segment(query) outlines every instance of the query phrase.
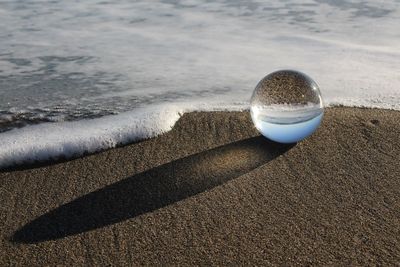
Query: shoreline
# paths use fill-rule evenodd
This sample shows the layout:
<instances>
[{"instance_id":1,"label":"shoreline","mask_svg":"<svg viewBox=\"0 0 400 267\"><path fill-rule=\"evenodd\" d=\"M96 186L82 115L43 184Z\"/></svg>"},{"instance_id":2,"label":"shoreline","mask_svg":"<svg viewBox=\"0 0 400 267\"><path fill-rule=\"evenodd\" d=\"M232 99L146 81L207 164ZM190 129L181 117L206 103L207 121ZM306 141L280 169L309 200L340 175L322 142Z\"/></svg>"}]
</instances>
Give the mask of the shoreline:
<instances>
[{"instance_id":1,"label":"shoreline","mask_svg":"<svg viewBox=\"0 0 400 267\"><path fill-rule=\"evenodd\" d=\"M251 121L249 112L202 112L184 113L172 130L157 137L64 162L55 162L51 165L0 172L1 224L0 265L24 264L45 265L63 264L80 265L202 264L224 265L231 264L377 264L390 265L400 261L400 238L398 234L400 182L400 139L400 112L380 109L337 107L326 109L323 122L315 134L296 145L285 146L270 142L259 136Z\"/></svg>"},{"instance_id":2,"label":"shoreline","mask_svg":"<svg viewBox=\"0 0 400 267\"><path fill-rule=\"evenodd\" d=\"M128 146L151 139L156 138L173 130L177 121L188 114L207 113L244 113L249 112L249 108L244 108L242 105L232 109L220 109L212 110L202 109L199 105L200 110L187 110L183 107L174 107L170 109L166 109L164 113L161 111L166 108L161 106L159 111L153 114L149 113L151 110L143 110L152 117L162 116L150 123L151 119L144 119L142 115L136 115L131 112L128 112L118 115L126 118L121 121L130 126L126 128L131 130L123 129L122 125L118 126L112 131L102 129L101 123L113 121L113 116L107 116L90 120L86 120L57 123L46 123L42 125L33 125L23 128L16 132L11 131L7 131L3 136L3 147L0 146L0 151L3 150L0 154L0 173L5 172L30 169L43 167L73 160L101 153L105 151ZM400 110L390 109L384 109L376 107L349 107L341 105L326 107L325 110L343 109L372 110L381 110L391 112L400 112ZM87 134L88 130L95 130L91 126L87 127L87 122L98 128L94 136ZM21 144L32 138L36 141L31 144ZM74 138L68 137L64 140L57 138L61 135L70 136ZM169 117L166 122L162 122L165 116ZM245 127L254 127L252 123ZM19 136L14 139L15 135ZM143 127L142 131L139 127ZM16 147L12 144L17 144Z\"/></svg>"}]
</instances>

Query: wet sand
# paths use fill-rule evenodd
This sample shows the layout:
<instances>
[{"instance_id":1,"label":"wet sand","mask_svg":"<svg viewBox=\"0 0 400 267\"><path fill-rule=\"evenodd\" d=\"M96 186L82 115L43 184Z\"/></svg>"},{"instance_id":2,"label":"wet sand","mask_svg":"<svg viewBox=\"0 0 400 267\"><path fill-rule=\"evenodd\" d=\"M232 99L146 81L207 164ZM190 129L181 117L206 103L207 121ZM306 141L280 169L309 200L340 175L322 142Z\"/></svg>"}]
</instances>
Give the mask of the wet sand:
<instances>
[{"instance_id":1,"label":"wet sand","mask_svg":"<svg viewBox=\"0 0 400 267\"><path fill-rule=\"evenodd\" d=\"M248 112L202 112L186 114L179 120L173 130L159 137L78 159L47 166L0 172L0 265L131 265L264 265L268 264L303 265L397 265L400 260L400 112L375 109L331 108L326 111L322 126L312 137L295 145L279 145L259 136L253 126Z\"/></svg>"}]
</instances>

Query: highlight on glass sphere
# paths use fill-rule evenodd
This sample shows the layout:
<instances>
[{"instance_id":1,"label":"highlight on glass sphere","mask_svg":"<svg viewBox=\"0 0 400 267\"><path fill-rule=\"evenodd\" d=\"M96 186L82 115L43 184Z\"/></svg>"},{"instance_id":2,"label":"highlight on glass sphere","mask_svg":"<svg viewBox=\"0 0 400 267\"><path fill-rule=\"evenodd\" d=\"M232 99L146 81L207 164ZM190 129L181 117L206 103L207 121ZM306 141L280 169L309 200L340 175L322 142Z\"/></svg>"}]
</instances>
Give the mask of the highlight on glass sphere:
<instances>
[{"instance_id":1,"label":"highlight on glass sphere","mask_svg":"<svg viewBox=\"0 0 400 267\"><path fill-rule=\"evenodd\" d=\"M302 140L311 135L319 126L323 116L323 103L321 94L318 85L309 77L305 74L294 70L281 70L272 73L263 78L258 84L255 89L252 96L250 110L253 122L260 133L269 139L281 143L294 143Z\"/></svg>"}]
</instances>

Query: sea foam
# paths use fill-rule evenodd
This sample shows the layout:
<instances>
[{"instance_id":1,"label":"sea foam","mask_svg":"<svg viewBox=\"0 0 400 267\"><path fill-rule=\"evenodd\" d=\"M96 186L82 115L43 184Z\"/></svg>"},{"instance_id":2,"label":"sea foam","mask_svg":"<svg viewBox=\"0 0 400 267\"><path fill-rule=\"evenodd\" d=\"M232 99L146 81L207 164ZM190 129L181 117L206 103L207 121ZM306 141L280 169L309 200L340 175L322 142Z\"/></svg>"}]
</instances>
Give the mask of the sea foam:
<instances>
[{"instance_id":1,"label":"sea foam","mask_svg":"<svg viewBox=\"0 0 400 267\"><path fill-rule=\"evenodd\" d=\"M72 159L83 155L102 151L119 146L158 136L171 130L182 115L189 112L202 111L244 111L249 109L249 104L245 102L238 102L230 104L221 103L203 104L187 102L173 105L169 104L157 105L146 108L140 108L130 112L126 112L116 115L105 116L100 118L78 120L80 121L44 123L36 125L32 125L9 131L0 134L0 170L21 165L60 159ZM336 105L338 103L328 103L327 107ZM366 105L357 105L362 108Z\"/></svg>"},{"instance_id":2,"label":"sea foam","mask_svg":"<svg viewBox=\"0 0 400 267\"><path fill-rule=\"evenodd\" d=\"M240 111L246 108L246 105L242 104L220 106L216 109L206 105L180 104L182 105L160 105L147 108L141 108L134 111L99 118L68 122L44 123L37 125L26 126L20 129L16 129L0 134L0 169L23 164L29 164L62 158L75 158L83 155L101 151L118 146L157 136L172 129L175 124L182 115L186 112L194 111L221 110Z\"/></svg>"},{"instance_id":3,"label":"sea foam","mask_svg":"<svg viewBox=\"0 0 400 267\"><path fill-rule=\"evenodd\" d=\"M10 166L39 161L44 161L61 157L68 158L80 156L86 153L91 153L99 151L143 139L152 137L171 129L175 123L180 117L182 110L178 108L169 106L168 108L162 107L147 109L140 109L134 112L128 112L113 116L108 116L96 119L76 121L72 122L48 123L37 125L28 126L21 129L15 129L1 134L0 153L0 168L5 168Z\"/></svg>"}]
</instances>

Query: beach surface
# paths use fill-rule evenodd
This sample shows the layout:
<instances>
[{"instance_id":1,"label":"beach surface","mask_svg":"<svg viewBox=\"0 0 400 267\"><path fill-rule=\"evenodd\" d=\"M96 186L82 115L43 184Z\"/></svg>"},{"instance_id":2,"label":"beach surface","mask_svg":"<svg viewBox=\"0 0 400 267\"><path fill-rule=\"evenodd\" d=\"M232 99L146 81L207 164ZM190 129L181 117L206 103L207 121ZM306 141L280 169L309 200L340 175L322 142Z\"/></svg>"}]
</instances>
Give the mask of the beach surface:
<instances>
[{"instance_id":1,"label":"beach surface","mask_svg":"<svg viewBox=\"0 0 400 267\"><path fill-rule=\"evenodd\" d=\"M40 265L90 266L121 265L375 265L397 265L400 260L400 111L340 107L327 109L321 126L314 135L302 142L292 145L282 145L270 142L258 134L251 121L249 112L196 112L183 115L172 130L158 137L77 159L44 166L25 166L19 169L0 172L0 265Z\"/></svg>"}]
</instances>

